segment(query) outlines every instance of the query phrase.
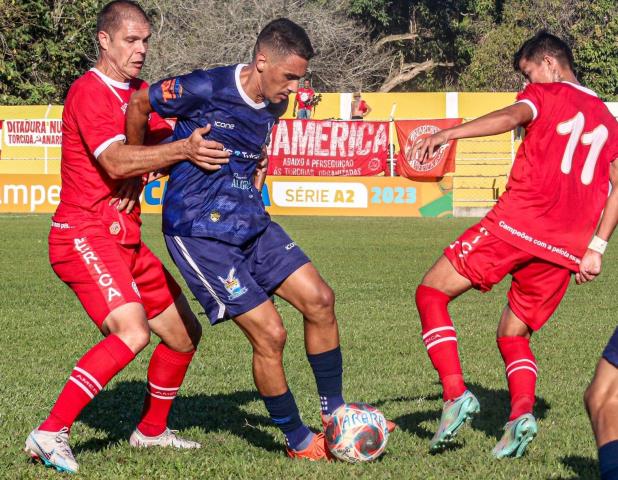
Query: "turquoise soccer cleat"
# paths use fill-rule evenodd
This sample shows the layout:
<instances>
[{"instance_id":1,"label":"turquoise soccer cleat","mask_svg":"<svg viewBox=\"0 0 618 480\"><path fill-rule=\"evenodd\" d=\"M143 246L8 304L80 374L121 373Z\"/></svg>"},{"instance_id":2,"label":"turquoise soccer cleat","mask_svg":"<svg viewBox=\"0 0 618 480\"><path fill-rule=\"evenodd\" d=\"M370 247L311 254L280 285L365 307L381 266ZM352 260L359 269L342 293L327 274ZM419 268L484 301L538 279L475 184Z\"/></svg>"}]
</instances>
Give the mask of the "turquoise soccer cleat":
<instances>
[{"instance_id":1,"label":"turquoise soccer cleat","mask_svg":"<svg viewBox=\"0 0 618 480\"><path fill-rule=\"evenodd\" d=\"M430 443L430 450L434 451L442 448L449 444L460 428L476 414L480 412L480 405L476 397L467 389L462 395L455 399L446 401L443 407L440 424Z\"/></svg>"},{"instance_id":2,"label":"turquoise soccer cleat","mask_svg":"<svg viewBox=\"0 0 618 480\"><path fill-rule=\"evenodd\" d=\"M518 458L523 455L529 443L533 440L537 433L538 429L536 421L533 415L528 413L522 415L511 421L507 422L504 428L505 432L492 451L493 455L498 459L508 457Z\"/></svg>"}]
</instances>

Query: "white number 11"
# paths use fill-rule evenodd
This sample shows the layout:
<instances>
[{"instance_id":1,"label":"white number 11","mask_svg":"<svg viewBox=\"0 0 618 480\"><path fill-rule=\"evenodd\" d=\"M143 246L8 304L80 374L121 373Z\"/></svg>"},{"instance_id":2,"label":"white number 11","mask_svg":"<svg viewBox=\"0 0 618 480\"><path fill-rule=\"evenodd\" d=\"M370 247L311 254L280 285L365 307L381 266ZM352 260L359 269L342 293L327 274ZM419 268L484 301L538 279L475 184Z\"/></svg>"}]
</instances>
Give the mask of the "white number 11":
<instances>
[{"instance_id":1,"label":"white number 11","mask_svg":"<svg viewBox=\"0 0 618 480\"><path fill-rule=\"evenodd\" d=\"M602 124L599 125L590 132L583 132L585 121L584 113L578 112L573 118L559 124L556 129L558 134L563 135L570 135L569 139L564 152L561 165L561 171L565 174L571 173L573 157L576 148L580 141L584 145L591 145L581 173L581 182L585 185L589 185L593 178L595 166L601 151L608 137L608 129Z\"/></svg>"}]
</instances>

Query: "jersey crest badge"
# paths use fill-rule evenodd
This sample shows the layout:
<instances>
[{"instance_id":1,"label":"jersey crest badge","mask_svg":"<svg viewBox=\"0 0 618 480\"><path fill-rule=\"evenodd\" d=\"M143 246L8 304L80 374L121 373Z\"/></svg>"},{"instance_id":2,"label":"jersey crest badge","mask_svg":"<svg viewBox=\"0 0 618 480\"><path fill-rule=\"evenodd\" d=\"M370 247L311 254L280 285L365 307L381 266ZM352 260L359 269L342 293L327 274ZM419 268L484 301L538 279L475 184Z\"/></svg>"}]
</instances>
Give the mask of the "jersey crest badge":
<instances>
[{"instance_id":1,"label":"jersey crest badge","mask_svg":"<svg viewBox=\"0 0 618 480\"><path fill-rule=\"evenodd\" d=\"M210 212L210 220L215 223L219 222L221 216L220 212L214 210Z\"/></svg>"},{"instance_id":2,"label":"jersey crest badge","mask_svg":"<svg viewBox=\"0 0 618 480\"><path fill-rule=\"evenodd\" d=\"M223 284L228 293L229 293L228 298L229 300L233 300L241 296L247 292L247 288L242 286L239 280L235 275L235 267L233 267L228 273L227 277L225 279L219 276L217 277Z\"/></svg>"},{"instance_id":3,"label":"jersey crest badge","mask_svg":"<svg viewBox=\"0 0 618 480\"><path fill-rule=\"evenodd\" d=\"M121 228L119 222L114 222L110 225L109 230L110 234L114 235L118 235L120 232Z\"/></svg>"}]
</instances>

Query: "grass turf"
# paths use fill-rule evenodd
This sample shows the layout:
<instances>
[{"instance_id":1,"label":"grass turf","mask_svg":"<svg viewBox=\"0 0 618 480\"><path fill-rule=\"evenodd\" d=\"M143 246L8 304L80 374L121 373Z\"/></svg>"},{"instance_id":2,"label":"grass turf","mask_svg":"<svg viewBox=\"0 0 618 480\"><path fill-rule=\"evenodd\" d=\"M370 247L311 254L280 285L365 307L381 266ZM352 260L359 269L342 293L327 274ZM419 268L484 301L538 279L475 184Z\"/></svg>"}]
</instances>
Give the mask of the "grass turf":
<instances>
[{"instance_id":1,"label":"grass turf","mask_svg":"<svg viewBox=\"0 0 618 480\"><path fill-rule=\"evenodd\" d=\"M428 442L438 422L441 407L440 388L421 341L418 317L410 293L444 246L473 222L468 219L402 219L282 217L277 219L308 254L335 291L344 357L344 394L349 401L365 401L377 406L401 426L391 437L385 455L374 463L358 465L291 461L285 458L281 434L271 423L252 383L250 345L231 321L216 327L205 327L203 339L172 412L171 426L204 445L200 451L133 450L127 440L140 414L148 361L156 340L118 375L82 414L72 430L71 442L80 467L79 479L303 478L534 479L598 478L596 451L581 397L601 351L617 323L615 287L618 253L610 246L606 255L603 275L589 285L571 287L555 316L532 340L540 371L535 414L539 420L539 433L523 459L496 461L489 454L499 436L508 411L508 396L502 363L494 340L497 321L505 301L506 282L485 295L472 290L450 306L455 321L466 380L481 402L481 416L461 431L453 448L436 456L428 454ZM47 261L48 216L0 216L1 245L0 270L2 293L0 304L0 478L57 478L61 474L28 461L22 450L26 436L47 414L76 360L101 338L72 293L54 275ZM278 299L277 304L289 332L285 356L288 379L305 421L317 429L320 424L316 388L303 348L301 317L293 308ZM144 217L144 238L178 277L165 250L156 215Z\"/></svg>"}]
</instances>

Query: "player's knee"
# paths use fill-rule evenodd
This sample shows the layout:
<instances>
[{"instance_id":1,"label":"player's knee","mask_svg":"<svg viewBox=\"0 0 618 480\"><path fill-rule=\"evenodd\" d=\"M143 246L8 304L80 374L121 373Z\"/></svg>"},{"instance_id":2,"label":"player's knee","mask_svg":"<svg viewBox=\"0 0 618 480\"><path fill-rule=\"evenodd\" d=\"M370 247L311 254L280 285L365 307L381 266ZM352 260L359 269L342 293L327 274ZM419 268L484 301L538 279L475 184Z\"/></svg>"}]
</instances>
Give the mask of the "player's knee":
<instances>
[{"instance_id":1,"label":"player's knee","mask_svg":"<svg viewBox=\"0 0 618 480\"><path fill-rule=\"evenodd\" d=\"M316 289L308 303L307 312L303 312L310 321L323 321L326 319L334 321L334 315L335 295L333 290L325 282Z\"/></svg>"},{"instance_id":2,"label":"player's knee","mask_svg":"<svg viewBox=\"0 0 618 480\"><path fill-rule=\"evenodd\" d=\"M282 356L287 339L287 331L283 325L279 325L268 329L266 334L256 346L256 350L258 350L265 356L278 358Z\"/></svg>"},{"instance_id":3,"label":"player's knee","mask_svg":"<svg viewBox=\"0 0 618 480\"><path fill-rule=\"evenodd\" d=\"M144 349L150 342L151 335L150 330L147 326L135 326L128 329L124 329L116 333L116 335L135 353L137 353Z\"/></svg>"},{"instance_id":4,"label":"player's knee","mask_svg":"<svg viewBox=\"0 0 618 480\"><path fill-rule=\"evenodd\" d=\"M595 416L602 415L604 411L618 411L618 392L611 389L599 387L599 384L592 383L586 390L584 396L584 404L590 416Z\"/></svg>"},{"instance_id":5,"label":"player's knee","mask_svg":"<svg viewBox=\"0 0 618 480\"><path fill-rule=\"evenodd\" d=\"M437 289L421 283L421 284L417 286L414 296L417 307L419 311L423 311L432 306L437 306L445 308L447 306L451 299L447 294Z\"/></svg>"}]
</instances>

